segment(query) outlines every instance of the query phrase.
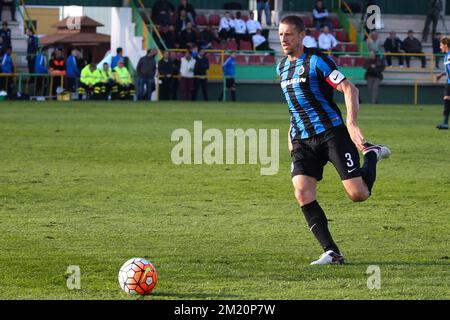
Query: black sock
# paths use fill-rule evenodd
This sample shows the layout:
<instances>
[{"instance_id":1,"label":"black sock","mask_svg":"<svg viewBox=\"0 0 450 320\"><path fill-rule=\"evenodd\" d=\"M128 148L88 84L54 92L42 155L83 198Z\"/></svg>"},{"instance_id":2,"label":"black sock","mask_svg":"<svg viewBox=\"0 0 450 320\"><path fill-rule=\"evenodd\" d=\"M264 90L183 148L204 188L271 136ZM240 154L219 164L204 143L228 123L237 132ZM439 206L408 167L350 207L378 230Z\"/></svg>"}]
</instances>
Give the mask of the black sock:
<instances>
[{"instance_id":1,"label":"black sock","mask_svg":"<svg viewBox=\"0 0 450 320\"><path fill-rule=\"evenodd\" d=\"M326 216L324 212L317 201L314 201L301 207L304 214L306 220L310 229L325 251L332 250L336 253L341 254L337 246L334 242L328 228L328 222Z\"/></svg>"},{"instance_id":2,"label":"black sock","mask_svg":"<svg viewBox=\"0 0 450 320\"><path fill-rule=\"evenodd\" d=\"M232 101L236 101L236 93L233 89L231 92Z\"/></svg>"},{"instance_id":3,"label":"black sock","mask_svg":"<svg viewBox=\"0 0 450 320\"><path fill-rule=\"evenodd\" d=\"M443 116L444 114L444 121L443 123L448 125L450 112L450 100L445 100L445 104L444 111Z\"/></svg>"},{"instance_id":4,"label":"black sock","mask_svg":"<svg viewBox=\"0 0 450 320\"><path fill-rule=\"evenodd\" d=\"M372 188L376 179L376 172L377 156L375 152L374 151L370 151L364 155L364 163L362 168L361 169L362 178L366 184L370 194L372 190Z\"/></svg>"}]
</instances>

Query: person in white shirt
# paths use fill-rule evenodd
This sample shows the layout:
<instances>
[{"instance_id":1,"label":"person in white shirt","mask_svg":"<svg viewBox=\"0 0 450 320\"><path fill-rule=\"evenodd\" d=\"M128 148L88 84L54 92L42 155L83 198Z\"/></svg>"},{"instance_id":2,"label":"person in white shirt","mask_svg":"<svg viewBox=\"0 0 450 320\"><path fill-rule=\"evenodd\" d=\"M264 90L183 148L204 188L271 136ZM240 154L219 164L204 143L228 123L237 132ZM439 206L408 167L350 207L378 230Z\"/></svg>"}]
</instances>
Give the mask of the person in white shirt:
<instances>
[{"instance_id":1,"label":"person in white shirt","mask_svg":"<svg viewBox=\"0 0 450 320\"><path fill-rule=\"evenodd\" d=\"M269 44L266 38L263 36L262 35L260 30L257 30L257 32L254 36L253 34L252 40L254 47L254 49L258 51L259 50L268 51L272 51L274 50L269 47Z\"/></svg>"},{"instance_id":2,"label":"person in white shirt","mask_svg":"<svg viewBox=\"0 0 450 320\"><path fill-rule=\"evenodd\" d=\"M328 26L323 26L323 30L318 39L319 49L326 51L328 51L332 50L338 45L338 41L336 39L330 32Z\"/></svg>"},{"instance_id":3,"label":"person in white shirt","mask_svg":"<svg viewBox=\"0 0 450 320\"><path fill-rule=\"evenodd\" d=\"M329 13L325 6L324 5L322 0L317 0L315 8L313 10L313 22L316 29L317 30L319 30L325 26L328 26L332 31L332 25L329 20Z\"/></svg>"},{"instance_id":4,"label":"person in white shirt","mask_svg":"<svg viewBox=\"0 0 450 320\"><path fill-rule=\"evenodd\" d=\"M241 16L241 12L237 12L236 15L236 19L234 20L235 30L235 36L237 44L237 49L240 50L240 42L246 40L247 38L247 30L246 23L242 20Z\"/></svg>"},{"instance_id":5,"label":"person in white shirt","mask_svg":"<svg viewBox=\"0 0 450 320\"><path fill-rule=\"evenodd\" d=\"M194 77L194 71L196 60L192 58L192 55L190 51L187 51L184 57L181 58L180 76L181 76L180 84L181 92L181 96L182 100L192 100L193 93Z\"/></svg>"},{"instance_id":6,"label":"person in white shirt","mask_svg":"<svg viewBox=\"0 0 450 320\"><path fill-rule=\"evenodd\" d=\"M221 18L219 28L219 37L223 40L225 40L235 38L235 24L233 19L231 19L230 13L226 10L224 17Z\"/></svg>"},{"instance_id":7,"label":"person in white shirt","mask_svg":"<svg viewBox=\"0 0 450 320\"><path fill-rule=\"evenodd\" d=\"M253 35L255 35L257 31L258 30L262 31L262 27L259 21L254 19L254 14L251 10L250 12L250 17L248 21L246 23L247 30L249 35L249 39L252 39Z\"/></svg>"},{"instance_id":8,"label":"person in white shirt","mask_svg":"<svg viewBox=\"0 0 450 320\"><path fill-rule=\"evenodd\" d=\"M303 41L303 45L308 48L317 48L317 42L315 38L311 36L311 33L309 29L308 29L304 32L306 32L306 36L305 36Z\"/></svg>"}]
</instances>

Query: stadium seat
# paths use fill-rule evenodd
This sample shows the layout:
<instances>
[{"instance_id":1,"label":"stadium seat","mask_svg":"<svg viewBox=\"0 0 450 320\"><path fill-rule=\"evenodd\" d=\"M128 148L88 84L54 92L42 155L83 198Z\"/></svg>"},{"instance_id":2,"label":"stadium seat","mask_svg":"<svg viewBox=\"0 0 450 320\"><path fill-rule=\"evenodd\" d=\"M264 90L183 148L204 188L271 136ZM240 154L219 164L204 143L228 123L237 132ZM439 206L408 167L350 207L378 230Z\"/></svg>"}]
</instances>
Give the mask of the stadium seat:
<instances>
[{"instance_id":1,"label":"stadium seat","mask_svg":"<svg viewBox=\"0 0 450 320\"><path fill-rule=\"evenodd\" d=\"M339 19L336 17L330 17L330 20L334 29L336 29L340 28L340 26Z\"/></svg>"},{"instance_id":2,"label":"stadium seat","mask_svg":"<svg viewBox=\"0 0 450 320\"><path fill-rule=\"evenodd\" d=\"M310 35L317 40L320 35L320 31L319 31L315 29L310 29Z\"/></svg>"},{"instance_id":3,"label":"stadium seat","mask_svg":"<svg viewBox=\"0 0 450 320\"><path fill-rule=\"evenodd\" d=\"M177 17L175 13L171 16L170 24L175 26L177 21Z\"/></svg>"},{"instance_id":4,"label":"stadium seat","mask_svg":"<svg viewBox=\"0 0 450 320\"><path fill-rule=\"evenodd\" d=\"M349 42L349 40L348 35L346 31L338 31L335 33L336 39L340 42Z\"/></svg>"},{"instance_id":5,"label":"stadium seat","mask_svg":"<svg viewBox=\"0 0 450 320\"><path fill-rule=\"evenodd\" d=\"M360 56L361 57L355 57L354 60L354 66L359 67L360 67L364 66L365 60L365 58Z\"/></svg>"},{"instance_id":6,"label":"stadium seat","mask_svg":"<svg viewBox=\"0 0 450 320\"><path fill-rule=\"evenodd\" d=\"M200 26L204 26L207 25L207 19L205 15L203 14L198 14L197 16L196 14L196 18L195 20L196 24Z\"/></svg>"},{"instance_id":7,"label":"stadium seat","mask_svg":"<svg viewBox=\"0 0 450 320\"><path fill-rule=\"evenodd\" d=\"M221 42L216 42L214 41L212 45L213 49L216 50L223 50L224 48Z\"/></svg>"},{"instance_id":8,"label":"stadium seat","mask_svg":"<svg viewBox=\"0 0 450 320\"><path fill-rule=\"evenodd\" d=\"M275 65L275 56L271 55L267 55L263 57L263 65Z\"/></svg>"},{"instance_id":9,"label":"stadium seat","mask_svg":"<svg viewBox=\"0 0 450 320\"><path fill-rule=\"evenodd\" d=\"M209 24L213 26L217 26L221 23L220 22L221 17L220 16L216 14L213 14L209 16Z\"/></svg>"},{"instance_id":10,"label":"stadium seat","mask_svg":"<svg viewBox=\"0 0 450 320\"><path fill-rule=\"evenodd\" d=\"M348 52L357 52L358 50L357 45L353 43L350 43L345 45L345 51Z\"/></svg>"},{"instance_id":11,"label":"stadium seat","mask_svg":"<svg viewBox=\"0 0 450 320\"><path fill-rule=\"evenodd\" d=\"M314 27L313 21L312 17L308 16L303 16L302 18L304 22L306 28L309 28Z\"/></svg>"},{"instance_id":12,"label":"stadium seat","mask_svg":"<svg viewBox=\"0 0 450 320\"><path fill-rule=\"evenodd\" d=\"M338 44L334 50L332 51L337 52L341 53L339 52L345 52L345 46L341 44Z\"/></svg>"},{"instance_id":13,"label":"stadium seat","mask_svg":"<svg viewBox=\"0 0 450 320\"><path fill-rule=\"evenodd\" d=\"M225 50L237 50L237 44L235 40L228 40L227 42L226 40L225 46Z\"/></svg>"},{"instance_id":14,"label":"stadium seat","mask_svg":"<svg viewBox=\"0 0 450 320\"><path fill-rule=\"evenodd\" d=\"M240 45L240 49L242 50L246 50L249 51L253 50L252 45L253 44L249 41L241 41Z\"/></svg>"},{"instance_id":15,"label":"stadium seat","mask_svg":"<svg viewBox=\"0 0 450 320\"><path fill-rule=\"evenodd\" d=\"M246 55L237 55L235 61L235 63L239 65L243 65L247 64L247 60Z\"/></svg>"},{"instance_id":16,"label":"stadium seat","mask_svg":"<svg viewBox=\"0 0 450 320\"><path fill-rule=\"evenodd\" d=\"M212 53L208 53L207 56L208 60L210 64L218 64L218 58L217 60L218 56L216 54Z\"/></svg>"},{"instance_id":17,"label":"stadium seat","mask_svg":"<svg viewBox=\"0 0 450 320\"><path fill-rule=\"evenodd\" d=\"M262 64L261 59L261 55L249 55L249 60L248 64L251 65L260 65Z\"/></svg>"},{"instance_id":18,"label":"stadium seat","mask_svg":"<svg viewBox=\"0 0 450 320\"><path fill-rule=\"evenodd\" d=\"M344 67L349 67L353 66L353 57L341 57L339 58L338 59L338 65Z\"/></svg>"},{"instance_id":19,"label":"stadium seat","mask_svg":"<svg viewBox=\"0 0 450 320\"><path fill-rule=\"evenodd\" d=\"M177 51L175 54L176 58L176 59L180 60L183 56L184 58L185 52L181 52Z\"/></svg>"}]
</instances>

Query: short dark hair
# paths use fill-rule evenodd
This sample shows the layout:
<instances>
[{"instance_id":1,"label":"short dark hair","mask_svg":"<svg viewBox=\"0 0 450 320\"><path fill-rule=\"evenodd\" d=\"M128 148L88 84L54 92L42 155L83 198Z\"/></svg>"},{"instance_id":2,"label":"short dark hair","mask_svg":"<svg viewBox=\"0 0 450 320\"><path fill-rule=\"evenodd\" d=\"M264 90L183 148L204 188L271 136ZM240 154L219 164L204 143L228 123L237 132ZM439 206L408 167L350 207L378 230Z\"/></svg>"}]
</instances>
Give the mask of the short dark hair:
<instances>
[{"instance_id":1,"label":"short dark hair","mask_svg":"<svg viewBox=\"0 0 450 320\"><path fill-rule=\"evenodd\" d=\"M116 50L116 52L117 54L121 52L123 52L123 51L122 47L118 47Z\"/></svg>"},{"instance_id":2,"label":"short dark hair","mask_svg":"<svg viewBox=\"0 0 450 320\"><path fill-rule=\"evenodd\" d=\"M301 17L294 15L290 15L283 18L280 23L294 25L297 30L297 31L301 32L305 31L305 25L303 20Z\"/></svg>"},{"instance_id":3,"label":"short dark hair","mask_svg":"<svg viewBox=\"0 0 450 320\"><path fill-rule=\"evenodd\" d=\"M450 48L450 38L446 37L444 37L440 40L440 44L441 43L445 45Z\"/></svg>"}]
</instances>

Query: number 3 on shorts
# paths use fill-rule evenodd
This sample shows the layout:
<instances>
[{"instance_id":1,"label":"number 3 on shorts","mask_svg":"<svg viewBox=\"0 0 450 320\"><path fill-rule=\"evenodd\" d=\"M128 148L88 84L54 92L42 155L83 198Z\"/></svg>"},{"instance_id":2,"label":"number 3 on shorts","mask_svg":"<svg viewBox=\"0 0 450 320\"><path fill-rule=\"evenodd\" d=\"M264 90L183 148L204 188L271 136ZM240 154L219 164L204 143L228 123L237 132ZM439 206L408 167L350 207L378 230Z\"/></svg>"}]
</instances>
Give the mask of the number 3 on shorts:
<instances>
[{"instance_id":1,"label":"number 3 on shorts","mask_svg":"<svg viewBox=\"0 0 450 320\"><path fill-rule=\"evenodd\" d=\"M353 167L354 163L353 161L350 153L346 153L345 156L347 160L347 163L346 163L348 167Z\"/></svg>"}]
</instances>

